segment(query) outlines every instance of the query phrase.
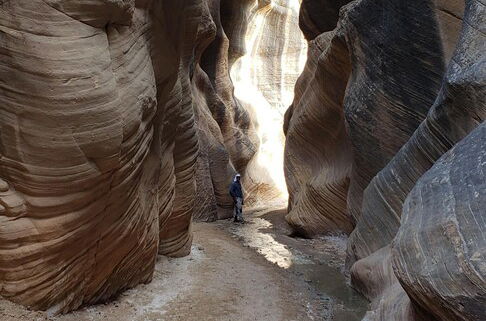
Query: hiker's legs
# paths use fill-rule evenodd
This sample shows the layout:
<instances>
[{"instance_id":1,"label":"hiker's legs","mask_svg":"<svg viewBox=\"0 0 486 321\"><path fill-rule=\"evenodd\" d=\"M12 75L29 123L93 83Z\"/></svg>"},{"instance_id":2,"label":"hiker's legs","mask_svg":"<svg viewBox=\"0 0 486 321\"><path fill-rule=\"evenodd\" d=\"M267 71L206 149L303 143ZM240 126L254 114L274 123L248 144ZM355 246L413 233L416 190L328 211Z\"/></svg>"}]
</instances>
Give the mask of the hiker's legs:
<instances>
[{"instance_id":1,"label":"hiker's legs","mask_svg":"<svg viewBox=\"0 0 486 321\"><path fill-rule=\"evenodd\" d=\"M237 220L239 221L243 221L242 210L242 198L237 198L236 206L235 206L237 210Z\"/></svg>"},{"instance_id":2,"label":"hiker's legs","mask_svg":"<svg viewBox=\"0 0 486 321\"><path fill-rule=\"evenodd\" d=\"M239 216L238 212L238 208L237 204L238 204L237 198L234 199L233 217L233 218L235 222L238 221Z\"/></svg>"},{"instance_id":3,"label":"hiker's legs","mask_svg":"<svg viewBox=\"0 0 486 321\"><path fill-rule=\"evenodd\" d=\"M235 222L240 221L242 221L242 198L237 197L235 200L234 205L233 217Z\"/></svg>"}]
</instances>

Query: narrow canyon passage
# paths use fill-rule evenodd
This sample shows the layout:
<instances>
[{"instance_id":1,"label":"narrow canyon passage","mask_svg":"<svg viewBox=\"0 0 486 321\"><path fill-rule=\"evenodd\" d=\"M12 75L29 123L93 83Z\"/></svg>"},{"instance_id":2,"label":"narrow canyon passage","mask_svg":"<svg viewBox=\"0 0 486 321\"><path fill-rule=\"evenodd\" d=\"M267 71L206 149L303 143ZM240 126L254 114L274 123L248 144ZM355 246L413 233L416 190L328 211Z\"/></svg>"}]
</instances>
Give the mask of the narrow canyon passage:
<instances>
[{"instance_id":1,"label":"narrow canyon passage","mask_svg":"<svg viewBox=\"0 0 486 321\"><path fill-rule=\"evenodd\" d=\"M284 219L288 197L283 169L285 137L283 131L284 115L294 96L294 86L306 63L307 44L298 26L298 15L300 4L298 0L283 0L260 8L258 1L248 8L247 26L243 39L246 52L233 63L230 73L236 98L251 115L258 138L258 149L245 170L244 182L250 205L243 211L247 224L239 225L226 220L209 223L194 223L191 254L182 258L158 257L152 281L124 292L104 304L90 306L63 316L52 316L48 313L28 311L5 300L0 300L0 320L5 321L52 320L59 321L106 320L110 321L235 320L296 321L313 320L360 321L366 311L367 301L349 286L344 276L346 237L330 237L312 240L292 237L292 231Z\"/></svg>"},{"instance_id":2,"label":"narrow canyon passage","mask_svg":"<svg viewBox=\"0 0 486 321\"><path fill-rule=\"evenodd\" d=\"M486 313L486 4L479 0L0 0L0 321L156 321L195 320L208 321L485 321ZM244 225L231 221L244 202Z\"/></svg>"}]
</instances>

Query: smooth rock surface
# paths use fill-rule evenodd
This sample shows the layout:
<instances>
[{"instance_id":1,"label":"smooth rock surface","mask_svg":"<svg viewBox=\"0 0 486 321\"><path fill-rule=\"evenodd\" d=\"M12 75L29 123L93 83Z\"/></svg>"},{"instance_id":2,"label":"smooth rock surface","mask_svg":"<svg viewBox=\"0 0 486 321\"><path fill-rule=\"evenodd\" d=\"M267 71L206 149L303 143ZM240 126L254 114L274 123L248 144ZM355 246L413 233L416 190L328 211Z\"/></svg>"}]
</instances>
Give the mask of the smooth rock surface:
<instances>
[{"instance_id":1,"label":"smooth rock surface","mask_svg":"<svg viewBox=\"0 0 486 321\"><path fill-rule=\"evenodd\" d=\"M258 142L250 117L234 97L229 72L229 43L222 26L220 12L230 7L239 8L238 1L224 1L223 9L219 0L151 1L60 1L21 0L0 2L0 296L35 309L48 310L53 313L68 312L81 306L105 301L123 290L151 280L157 253L172 256L183 256L189 253L192 239L191 218L213 219L219 216L218 210L233 207L226 190L236 169L243 172L256 151ZM235 21L244 26L245 21L235 14Z\"/></svg>"},{"instance_id":2,"label":"smooth rock surface","mask_svg":"<svg viewBox=\"0 0 486 321\"><path fill-rule=\"evenodd\" d=\"M400 229L393 243L393 266L397 276L407 293L421 306L432 314L439 320L450 320L477 321L486 319L486 241L486 125L484 121L480 126L437 161L432 168L423 175L409 194L404 204Z\"/></svg>"},{"instance_id":3,"label":"smooth rock surface","mask_svg":"<svg viewBox=\"0 0 486 321\"><path fill-rule=\"evenodd\" d=\"M308 63L296 86L296 97L286 116L286 175L289 191L289 221L296 231L309 236L347 231L335 222L347 218L352 231L348 246L348 261L353 285L371 301L370 310L363 320L460 320L485 318L477 308L485 286L483 273L459 270L453 278L434 270L434 264L416 259L421 250L412 235L403 239L392 253L392 246L396 233L402 233L401 220L403 203L421 176L429 170L437 160L485 120L486 113L485 5L479 1L467 1L463 20L464 3L460 1L376 1L358 0L341 7L339 16L327 21L338 21L335 29L316 23L316 15L326 17L333 10L319 10L324 2L304 3L301 10L301 26L310 42ZM447 257L435 255L435 259L445 262L452 258L469 265L476 264L472 256L463 258L460 251L452 249L447 241L438 241L428 245L424 240L419 244L431 253L448 253ZM455 228L472 234L469 246L480 249L484 246L475 231L482 228L482 216L478 213L479 222L458 220ZM350 169L337 176L336 164L329 162L330 157L350 150L347 160L337 163ZM416 228L423 236L433 232L415 220L414 224L404 228L403 235L411 235ZM328 53L334 51L339 40L343 48L333 61L323 64L327 68L318 70ZM440 195L430 196L423 208L443 203ZM484 148L462 147L461 157L475 152L478 156ZM445 214L428 211L422 215L432 222ZM329 184L341 181L340 193L330 191ZM458 217L466 216L465 204L474 205L465 198ZM470 169L480 177L484 176L475 163L471 162ZM462 184L456 179L450 188L455 191ZM320 80L328 75L329 70L340 70L324 81ZM334 118L322 117L330 110L334 110ZM348 199L336 201L334 196L344 194ZM339 209L327 207L328 203L339 204ZM452 300L451 307L445 307L448 297ZM452 172L442 174L453 180ZM340 137L339 125L345 128ZM447 284L436 281L442 277Z\"/></svg>"},{"instance_id":4,"label":"smooth rock surface","mask_svg":"<svg viewBox=\"0 0 486 321\"><path fill-rule=\"evenodd\" d=\"M356 258L365 259L366 256L382 252L381 248L391 244L396 234L402 230L400 219L404 201L421 176L429 170L437 160L470 132L486 119L486 79L484 34L481 30L485 29L484 13L485 7L477 2L469 1L466 6L464 26L454 54L442 83L442 87L435 102L427 116L414 134L393 159L373 180L364 193L363 212L349 243L350 263ZM450 317L445 318L448 308L438 308L429 302L419 307L438 320L457 320ZM420 302L420 297L431 290L423 289L410 291L407 286L407 294L416 302ZM474 227L477 223L461 221L461 227L467 230ZM416 248L415 245L409 244L412 255L419 255L422 250ZM435 263L424 264L424 269L435 269ZM457 288L468 287L468 283L458 281ZM363 274L360 284L369 282L369 277ZM441 213L428 213L432 219ZM436 246L443 247L446 252L447 242ZM437 196L437 202L443 202L442 196ZM476 172L479 177L485 176L483 172ZM380 296L376 300L386 300L386 297ZM354 265L355 270L360 264L358 260ZM377 308L380 314L384 305ZM445 292L450 291L449 286L445 286ZM438 301L442 294L437 291ZM415 278L413 273L406 278ZM397 291L402 289L393 284ZM470 293L473 299L476 294ZM404 320L415 320L414 317ZM363 292L367 292L366 288L362 288ZM376 283L380 283L379 278Z\"/></svg>"},{"instance_id":5,"label":"smooth rock surface","mask_svg":"<svg viewBox=\"0 0 486 321\"><path fill-rule=\"evenodd\" d=\"M304 236L311 236L321 233L352 232L352 219L346 214L346 200L352 165L351 145L345 127L343 106L342 104L350 71L347 49L341 31L324 33L309 43L309 56L303 73L297 82L294 101L285 114L284 130L286 134L285 159L285 171L289 193L289 212L286 218L295 231Z\"/></svg>"}]
</instances>

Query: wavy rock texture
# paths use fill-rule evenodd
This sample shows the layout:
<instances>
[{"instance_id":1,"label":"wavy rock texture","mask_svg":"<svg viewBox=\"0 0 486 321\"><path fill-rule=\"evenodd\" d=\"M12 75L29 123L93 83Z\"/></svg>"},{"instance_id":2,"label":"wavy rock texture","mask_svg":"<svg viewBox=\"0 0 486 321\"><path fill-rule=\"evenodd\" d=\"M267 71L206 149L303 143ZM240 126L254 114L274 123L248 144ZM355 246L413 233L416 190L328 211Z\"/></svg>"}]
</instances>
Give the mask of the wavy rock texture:
<instances>
[{"instance_id":1,"label":"wavy rock texture","mask_svg":"<svg viewBox=\"0 0 486 321\"><path fill-rule=\"evenodd\" d=\"M0 17L2 45L0 50L1 148L0 173L5 186L0 198L3 211L0 216L0 293L7 298L36 309L50 309L63 312L110 297L121 289L150 280L158 247L158 211L157 202L159 166L149 166L154 152L151 148L156 128L157 99L156 76L152 67L148 43L150 20L144 9L126 1L111 5L93 1L83 9L72 2L15 1L2 3ZM177 77L177 70L165 75L172 83ZM178 60L175 56L171 64L178 66Z\"/></svg>"},{"instance_id":2,"label":"wavy rock texture","mask_svg":"<svg viewBox=\"0 0 486 321\"><path fill-rule=\"evenodd\" d=\"M290 110L286 151L286 164L290 198L288 221L302 234L311 235L321 232L349 232L360 215L363 191L374 176L381 170L408 139L424 118L438 92L444 67L440 55L441 45L434 11L430 4L422 1L415 3L355 1L343 9L339 24L334 31L334 40L323 52L319 67L315 71L318 75L307 84L303 83L305 90L302 97L298 96ZM293 163L305 164L312 169L307 175L301 174L302 170L294 170ZM301 133L306 126L321 126ZM424 45L418 46L409 46L414 40ZM298 176L301 182L296 185L292 176ZM402 84L407 84L407 89L402 91ZM311 154L303 149L315 149ZM376 48L384 48L377 55ZM384 14L388 15L389 19L381 19ZM319 79L327 73L327 79ZM304 14L301 25L306 22ZM409 95L410 91L420 95ZM292 161L296 156L302 159ZM300 195L293 195L297 189ZM328 97L318 97L324 93Z\"/></svg>"},{"instance_id":3,"label":"wavy rock texture","mask_svg":"<svg viewBox=\"0 0 486 321\"><path fill-rule=\"evenodd\" d=\"M122 290L151 280L157 252L174 257L189 254L192 236L190 229L191 216L201 207L202 194L211 196L211 206L230 202L220 199L227 190L234 167L243 170L256 149L253 142L257 141L249 116L233 97L228 68L228 43L218 17L221 2L196 0L176 1L61 1L20 0L0 2L0 295L34 309L49 309L53 313L70 311L81 306L106 300ZM200 144L206 153L196 165ZM208 180L213 182L214 189L201 190Z\"/></svg>"},{"instance_id":4,"label":"wavy rock texture","mask_svg":"<svg viewBox=\"0 0 486 321\"><path fill-rule=\"evenodd\" d=\"M484 173L486 172L486 125L484 121L480 126L437 161L433 167L420 178L408 196L403 206L402 223L394 242L393 253L393 261L396 274L407 293L419 304L433 314L439 320L484 320L486 316L486 259L486 218L484 213L486 206L486 182Z\"/></svg>"},{"instance_id":5,"label":"wavy rock texture","mask_svg":"<svg viewBox=\"0 0 486 321\"><path fill-rule=\"evenodd\" d=\"M353 167L348 195L348 212L356 221L360 216L364 190L373 178L391 159L408 140L423 119L434 102L439 91L444 71L445 60L442 54L442 44L439 36L440 32L433 3L429 1L404 2L396 1L357 1L348 6L342 23L346 29L348 44L353 50L350 58L353 62L352 73L344 101L346 120L353 149Z\"/></svg>"},{"instance_id":6,"label":"wavy rock texture","mask_svg":"<svg viewBox=\"0 0 486 321\"><path fill-rule=\"evenodd\" d=\"M299 24L305 36L309 41L308 58L303 72L296 83L294 101L285 113L284 130L286 137L284 160L284 168L289 196L287 221L297 233L307 237L328 233L350 233L353 228L353 220L346 212L346 201L352 167L351 144L345 127L343 101L351 69L351 65L343 28L336 28L339 8L350 1L303 1L301 6Z\"/></svg>"},{"instance_id":7,"label":"wavy rock texture","mask_svg":"<svg viewBox=\"0 0 486 321\"><path fill-rule=\"evenodd\" d=\"M322 34L309 43L309 54L306 68L296 84L296 91L294 102L286 112L284 128L287 138L285 148L285 171L289 193L289 212L286 218L289 223L298 233L309 237L320 233L344 231L349 234L353 229L352 221L346 212L346 199L352 165L351 146L345 129L343 108L342 103L350 70L347 50L341 32L337 31Z\"/></svg>"},{"instance_id":8,"label":"wavy rock texture","mask_svg":"<svg viewBox=\"0 0 486 321\"><path fill-rule=\"evenodd\" d=\"M232 64L242 53L244 46L243 37L247 22L245 18L248 11L248 2L242 1L209 1L208 6L211 18L217 28L215 38L204 51L201 56L199 66L195 67L192 90L194 94L201 153L198 161L197 172L197 197L195 213L196 219L209 221L232 216L233 202L228 193L229 186L236 171L245 174L248 164L258 149L259 140L249 114L239 101L233 95L234 89L229 72Z\"/></svg>"},{"instance_id":9,"label":"wavy rock texture","mask_svg":"<svg viewBox=\"0 0 486 321\"><path fill-rule=\"evenodd\" d=\"M359 222L350 240L351 248L354 258L361 258L389 244L394 237L400 225L400 219L403 202L419 177L429 169L438 158L479 124L484 117L484 104L481 100L484 94L483 81L484 71L481 65L484 58L480 53L483 48L481 32L481 22L474 10L470 9L468 20L463 31L462 36L443 82L442 87L434 104L425 120L407 143L390 163L385 170L375 177L365 192L365 200L363 204L363 217ZM460 78L466 78L463 83L457 83ZM474 24L475 28L468 27L468 23ZM376 236L381 233L381 237Z\"/></svg>"},{"instance_id":10,"label":"wavy rock texture","mask_svg":"<svg viewBox=\"0 0 486 321\"><path fill-rule=\"evenodd\" d=\"M376 176L365 191L362 216L350 240L351 261L381 252L392 242L397 232L402 230L400 219L404 202L419 178L430 169L439 158L486 119L486 72L484 66L486 60L483 30L486 25L484 19L485 7L478 2L468 1L466 8L463 29L454 55L451 60L438 97L427 116L415 133L383 171ZM463 279L455 278L454 282L450 282L435 292L436 298L420 305L422 309L429 312L436 320L457 320L457 316L452 316L445 306L439 307L431 302L445 296L452 300L474 301L477 294L466 290L469 286ZM466 317L470 315L471 320L482 319L486 316L478 314L473 305L463 308L457 302L455 309ZM436 244L426 244L436 250L461 260L462 253L451 251L447 242ZM421 297L430 290L424 288L418 289L406 285L407 294L416 302L421 302ZM360 260L353 265L354 278L368 283L369 277L365 270L360 270ZM435 270L436 262L444 263L444 257L434 256L435 261L423 262L422 268ZM425 246L419 251L417 241L408 243L408 252L418 256L423 250L427 251ZM459 224L461 229L475 229L485 223L475 223L462 220ZM408 278L416 279L413 274L404 277L404 270L395 270L399 280L403 285ZM379 315L385 315L380 320L384 320L395 312L391 309L387 310L381 306L378 310ZM471 298L454 298L454 293L465 290ZM470 205L469 200L457 199L457 206L465 208ZM383 288L383 278L378 278L370 284ZM440 213L435 211L432 220L440 220ZM476 246L480 247L483 241L476 239ZM475 174L482 178L485 174L480 171ZM451 215L459 209L449 208ZM484 292L484 271L482 275L482 288ZM387 286L395 287L396 280ZM379 300L385 300L387 296L381 295ZM405 251L405 245L401 244L401 250ZM461 274L468 275L468 271L464 270ZM442 196L435 201L444 201ZM456 213L460 216L467 213ZM457 180L458 185L463 184Z\"/></svg>"},{"instance_id":11,"label":"wavy rock texture","mask_svg":"<svg viewBox=\"0 0 486 321\"><path fill-rule=\"evenodd\" d=\"M430 244L411 236L412 226L403 226L405 237L393 252L391 245L397 232L402 230L400 220L404 201L421 176L429 170L436 161L482 122L485 116L485 5L478 1L468 1L462 24L463 5L462 1L377 1L357 0L343 7L336 28L330 32L316 22L318 15L327 16L332 10L317 11L323 3L303 4L301 14L301 26L310 42L309 56L320 55L318 60L311 57L296 87L296 99L287 113L286 174L290 195L289 220L296 230L308 235L347 230L335 223L338 218L347 218L351 224L356 224L348 245L352 282L372 303L365 320L476 320L485 318L478 306L484 291L484 271L455 271L455 277L442 275L440 271L435 272L436 260L452 259L472 265L476 257L463 258L461 250L444 241ZM458 220L453 228L470 232L471 248L481 249L484 241L477 237L477 231L484 229L482 213L477 213L478 222ZM350 148L346 142L350 141L352 170L338 172L338 166L329 161ZM449 213L462 217L469 200L458 195L458 208L448 208ZM426 208L442 201L438 193L426 200L416 199ZM437 254L421 266L415 256L421 251ZM324 61L337 45L343 48L334 60ZM428 271L433 271L448 284L440 283ZM322 82L330 71L343 70ZM418 233L431 237L425 225ZM455 192L463 182L456 181L451 187ZM326 203L339 204L339 209L329 209ZM478 167L477 159L471 162L471 169ZM433 221L434 213L427 212L427 219ZM452 300L451 308L445 307L448 298ZM349 158L338 165L349 166ZM468 152L480 154L477 149L470 148ZM346 192L345 180L349 178L349 188ZM347 74L342 66L350 66ZM461 153L468 155L464 146ZM346 202L342 194L347 192Z\"/></svg>"}]
</instances>

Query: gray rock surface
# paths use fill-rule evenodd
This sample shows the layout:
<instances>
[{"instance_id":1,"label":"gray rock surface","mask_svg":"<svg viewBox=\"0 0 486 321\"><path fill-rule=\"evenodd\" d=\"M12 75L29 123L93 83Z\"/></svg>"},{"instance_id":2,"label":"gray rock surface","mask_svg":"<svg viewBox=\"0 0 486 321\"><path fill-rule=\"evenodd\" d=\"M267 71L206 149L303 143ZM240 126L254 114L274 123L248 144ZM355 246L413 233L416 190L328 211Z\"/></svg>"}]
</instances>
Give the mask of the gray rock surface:
<instances>
[{"instance_id":1,"label":"gray rock surface","mask_svg":"<svg viewBox=\"0 0 486 321\"><path fill-rule=\"evenodd\" d=\"M406 292L422 307L439 320L448 320L477 321L486 319L486 179L486 121L444 155L418 181L408 196L404 204L400 228L393 244L393 264L395 273Z\"/></svg>"},{"instance_id":2,"label":"gray rock surface","mask_svg":"<svg viewBox=\"0 0 486 321\"><path fill-rule=\"evenodd\" d=\"M344 48L338 57L319 70L315 58L310 57L308 65L296 86L296 97L286 116L287 143L286 148L286 175L290 193L289 220L295 230L310 235L340 231L334 222L347 215L354 228L348 243L348 261L353 285L372 301L365 320L462 320L447 310L465 311L464 318L485 317L477 312L478 296L485 288L482 274L462 271L447 285L438 285L419 272L435 270L432 264L423 265L411 258L420 251L415 240L408 239L399 247L403 250L401 262L392 251L393 238L400 230L403 203L420 178L433 166L436 161L484 121L486 114L486 84L485 5L479 1L467 1L463 20L464 4L460 1L378 1L356 0L342 6L336 28L329 33L325 26L318 27L309 16L304 5L301 12L301 25L311 41L308 54L327 57L321 53L331 52L339 39L344 39ZM351 170L340 177L334 174L337 167L328 160L330 156L348 150L347 140L351 146L350 161L338 162L343 166L351 162ZM340 193L347 193L346 203L331 201L336 193L329 193L329 181L322 181L322 176L349 182L348 190L343 184ZM447 242L437 243L429 251L446 251L450 258L454 255ZM473 233L478 223L463 220L456 228ZM347 65L351 70L322 81L329 71ZM344 114L345 140L336 129L341 122L340 113ZM468 275L475 279L476 289L469 291ZM472 237L473 247L482 248L480 239ZM435 199L431 197L426 206L441 202L438 194ZM328 110L335 110L333 119L322 117ZM326 207L326 203L339 204L340 211ZM444 306L449 294L453 303L450 309ZM427 288L419 286L420 281L429 282L434 285ZM460 302L472 302L468 308L461 308ZM324 12L316 9L312 14L326 16ZM427 212L428 218L432 222L435 214ZM314 8L321 6L324 2L315 1ZM463 155L474 151L461 148ZM480 171L476 174L484 181L484 173ZM405 269L414 262L418 275L413 268ZM413 233L409 225L404 233ZM392 268L392 260L396 266L396 276ZM472 264L473 257L463 260ZM318 42L325 46L316 50ZM469 297L461 301L460 294ZM333 39L325 43L320 39ZM306 192L312 186L312 193Z\"/></svg>"},{"instance_id":3,"label":"gray rock surface","mask_svg":"<svg viewBox=\"0 0 486 321\"><path fill-rule=\"evenodd\" d=\"M379 278L373 281L363 271L359 271L360 261L370 255L375 257L377 253L391 254L382 251L391 244L397 232L401 230L400 220L404 201L420 177L430 169L437 160L470 132L486 119L486 91L485 44L483 31L485 26L484 15L485 7L474 1L469 1L466 6L464 26L453 57L443 80L442 87L435 102L427 116L414 134L393 159L372 181L365 191L362 215L351 237L348 249L350 253L350 264L357 258L352 270L361 276L360 284L369 282L380 288L386 278ZM421 308L435 316L439 315L435 307L424 304ZM420 300L415 297L417 293L406 291L415 303ZM463 228L474 227L474 223L462 222ZM382 294L375 299L382 300L386 297ZM429 213L432 217L441 214ZM480 171L478 177L485 176ZM434 269L430 264L427 269ZM358 285L364 292L368 291ZM413 247L416 252L421 251ZM379 306L377 311L382 311Z\"/></svg>"}]
</instances>

